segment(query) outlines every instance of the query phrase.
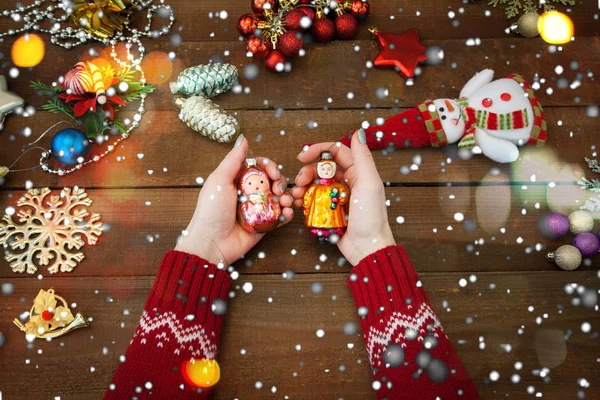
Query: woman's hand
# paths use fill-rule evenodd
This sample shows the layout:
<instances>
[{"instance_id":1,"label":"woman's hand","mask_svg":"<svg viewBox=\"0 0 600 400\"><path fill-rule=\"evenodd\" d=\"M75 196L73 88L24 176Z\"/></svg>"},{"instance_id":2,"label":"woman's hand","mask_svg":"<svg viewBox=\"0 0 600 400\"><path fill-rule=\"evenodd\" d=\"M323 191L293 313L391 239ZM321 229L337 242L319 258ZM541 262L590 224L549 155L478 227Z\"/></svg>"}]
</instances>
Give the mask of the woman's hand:
<instances>
[{"instance_id":1,"label":"woman's hand","mask_svg":"<svg viewBox=\"0 0 600 400\"><path fill-rule=\"evenodd\" d=\"M360 260L378 250L396 244L388 221L384 187L375 165L372 155L366 144L365 132L361 129L353 135L351 149L340 143L321 143L312 145L298 155L298 159L303 162L318 162L321 152L330 148L337 166L336 180L344 183L350 188L349 213L348 224L346 232L337 243L340 250L344 256L352 265L356 265ZM316 163L303 166L296 178L296 186L290 192L294 199L294 205L302 208L303 198L309 184L318 179Z\"/></svg>"},{"instance_id":2,"label":"woman's hand","mask_svg":"<svg viewBox=\"0 0 600 400\"><path fill-rule=\"evenodd\" d=\"M227 155L216 169L206 180L201 190L195 212L186 230L174 249L196 255L214 264L222 263L226 266L234 262L256 245L264 235L245 231L237 221L238 192L235 182L237 176L244 164L247 156L248 142L241 134L236 141L234 147ZM276 163L266 158L258 157L258 164L268 175L272 181L272 192L279 197L279 201L282 208L282 225L293 219L292 200L290 195L284 194L287 184L285 177L281 175Z\"/></svg>"}]
</instances>

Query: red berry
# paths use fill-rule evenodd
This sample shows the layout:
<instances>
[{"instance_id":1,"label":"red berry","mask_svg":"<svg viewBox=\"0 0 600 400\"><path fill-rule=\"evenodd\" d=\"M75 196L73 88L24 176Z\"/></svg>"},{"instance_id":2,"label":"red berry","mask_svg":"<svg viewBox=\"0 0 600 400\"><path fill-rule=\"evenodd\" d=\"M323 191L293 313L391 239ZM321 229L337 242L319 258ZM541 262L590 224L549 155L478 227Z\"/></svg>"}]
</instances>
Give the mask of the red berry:
<instances>
[{"instance_id":1,"label":"red berry","mask_svg":"<svg viewBox=\"0 0 600 400\"><path fill-rule=\"evenodd\" d=\"M336 18L335 22L335 26L337 35L340 39L350 39L356 34L358 23L355 17L350 14L342 14Z\"/></svg>"},{"instance_id":2,"label":"red berry","mask_svg":"<svg viewBox=\"0 0 600 400\"><path fill-rule=\"evenodd\" d=\"M50 321L52 319L53 315L50 311L46 310L44 311L43 311L41 315L43 320L48 321Z\"/></svg>"},{"instance_id":3,"label":"red berry","mask_svg":"<svg viewBox=\"0 0 600 400\"><path fill-rule=\"evenodd\" d=\"M333 22L327 18L319 18L313 22L312 28L312 32L316 41L323 42L329 42L333 37L335 33L335 27Z\"/></svg>"},{"instance_id":4,"label":"red berry","mask_svg":"<svg viewBox=\"0 0 600 400\"><path fill-rule=\"evenodd\" d=\"M289 57L293 57L297 56L300 50L303 46L303 36L299 31L291 30L284 33L279 39L279 48L284 55Z\"/></svg>"}]
</instances>

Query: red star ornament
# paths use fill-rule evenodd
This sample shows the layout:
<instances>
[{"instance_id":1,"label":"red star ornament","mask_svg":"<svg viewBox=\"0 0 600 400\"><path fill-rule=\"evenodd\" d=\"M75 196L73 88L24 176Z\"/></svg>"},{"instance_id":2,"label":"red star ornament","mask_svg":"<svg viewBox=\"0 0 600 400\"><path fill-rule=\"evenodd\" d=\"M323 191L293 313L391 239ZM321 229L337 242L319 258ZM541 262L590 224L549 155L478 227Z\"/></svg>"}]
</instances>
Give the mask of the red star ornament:
<instances>
[{"instance_id":1,"label":"red star ornament","mask_svg":"<svg viewBox=\"0 0 600 400\"><path fill-rule=\"evenodd\" d=\"M408 78L414 77L414 70L418 65L426 60L425 52L426 48L420 41L418 29L412 28L400 34L396 34L381 32L375 28L370 30L379 46L380 51L374 61L375 66L381 68L395 68L403 77Z\"/></svg>"}]
</instances>

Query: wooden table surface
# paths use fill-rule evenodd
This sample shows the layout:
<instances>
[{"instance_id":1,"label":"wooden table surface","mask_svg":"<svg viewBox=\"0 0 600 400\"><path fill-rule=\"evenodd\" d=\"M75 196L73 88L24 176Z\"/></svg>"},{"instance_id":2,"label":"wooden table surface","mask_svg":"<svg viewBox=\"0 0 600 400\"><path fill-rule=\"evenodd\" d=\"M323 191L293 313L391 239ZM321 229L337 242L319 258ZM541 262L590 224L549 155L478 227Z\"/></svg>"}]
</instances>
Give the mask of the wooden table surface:
<instances>
[{"instance_id":1,"label":"wooden table surface","mask_svg":"<svg viewBox=\"0 0 600 400\"><path fill-rule=\"evenodd\" d=\"M406 2L371 0L371 13L354 40L309 45L306 57L294 60L292 73L277 76L262 69L256 80L240 80L247 92L222 94L214 101L236 115L255 155L270 156L292 180L301 165L295 158L303 143L334 140L379 117L387 117L430 97L456 97L463 84L479 69L494 68L498 78L518 71L529 81L542 80L538 93L550 123L548 145L542 149L523 149L521 160L511 165L499 165L482 156L460 161L455 146L442 149L405 149L374 156L387 189L390 222L397 241L407 249L445 329L484 398L600 399L600 348L598 308L577 307L579 295L565 290L572 283L599 291L598 257L568 273L545 261L544 253L572 240L548 241L539 234L535 221L550 210L568 213L582 204L586 194L573 182L586 172L583 156L595 157L598 143L598 119L586 116L586 106L600 104L600 27L597 1L579 0L569 13L575 24L576 41L562 46L549 46L539 38L530 39L504 34L508 24L501 9L493 9L483 1L436 0ZM0 209L15 205L28 184L55 189L76 185L86 188L94 202L89 210L100 213L109 228L98 246L85 249L86 259L72 272L51 276L41 268L39 277L13 274L5 261L0 261L0 282L14 285L14 294L0 296L0 330L7 339L0 351L0 399L97 399L102 396L130 340L163 254L171 248L192 214L200 187L197 177L206 178L230 148L197 135L179 121L167 85L185 67L222 59L242 69L249 61L236 29L237 17L250 11L249 0L213 1L171 0L183 43L175 48L167 38L146 41L147 51L177 52L170 74L149 99L142 125L106 162L62 178L38 170L10 174L0 188ZM367 356L361 335L344 336L344 323L359 322L346 280L350 268L333 245L319 244L305 232L299 212L292 223L265 238L236 268L241 272L227 316L218 356L223 373L214 398L375 399ZM373 26L395 33L417 26L425 44L441 46L446 57L440 66L424 66L411 87L394 71L366 68L378 51L366 28ZM29 346L11 320L30 308L39 288L52 288L78 306L74 309L94 318L91 327L50 342L38 340ZM69 51L48 44L44 62L8 81L9 88L38 109L46 100L28 87L31 79L51 83L82 57L92 45ZM38 111L32 119L10 115L0 136L0 165L9 165L28 141L21 130L30 126L34 138L62 117ZM9 74L11 37L0 44L2 74ZM558 77L582 82L576 89L557 87ZM37 154L27 154L20 165L35 163ZM252 282L254 289L250 294L240 289L244 282ZM323 283L322 293L311 292L313 282ZM388 89L387 98L375 95L378 88ZM419 167L408 174L402 172L419 160ZM290 281L281 275L289 269L296 274ZM591 322L592 331L582 332L582 322ZM498 382L488 379L492 370L500 373ZM453 219L457 211L465 215L463 223ZM227 10L226 20L210 14ZM466 46L469 39L480 39L480 45ZM322 339L315 335L317 328L327 331ZM518 383L510 382L515 373L521 377ZM465 288L458 284L463 278L469 282ZM49 146L48 136L39 143Z\"/></svg>"}]
</instances>

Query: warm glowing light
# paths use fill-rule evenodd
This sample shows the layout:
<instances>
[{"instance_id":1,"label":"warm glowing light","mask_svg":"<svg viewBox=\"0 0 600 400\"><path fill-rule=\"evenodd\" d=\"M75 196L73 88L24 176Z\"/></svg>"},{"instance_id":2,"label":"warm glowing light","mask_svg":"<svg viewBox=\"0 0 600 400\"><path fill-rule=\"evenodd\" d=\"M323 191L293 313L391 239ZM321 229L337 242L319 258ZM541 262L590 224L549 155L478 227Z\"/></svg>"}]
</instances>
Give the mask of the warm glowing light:
<instances>
[{"instance_id":1,"label":"warm glowing light","mask_svg":"<svg viewBox=\"0 0 600 400\"><path fill-rule=\"evenodd\" d=\"M565 14L555 11L550 11L542 14L538 21L538 29L543 40L551 44L563 44L569 42L573 36L574 32L574 25L570 18Z\"/></svg>"},{"instance_id":2,"label":"warm glowing light","mask_svg":"<svg viewBox=\"0 0 600 400\"><path fill-rule=\"evenodd\" d=\"M170 80L172 74L173 68L172 60L169 57L167 53L160 51L153 51L145 57L142 63L142 68L146 77L147 83L152 84L159 84L164 83Z\"/></svg>"},{"instance_id":3,"label":"warm glowing light","mask_svg":"<svg viewBox=\"0 0 600 400\"><path fill-rule=\"evenodd\" d=\"M43 60L45 53L45 45L42 39L37 34L25 34L16 40L12 46L11 57L14 64L19 67L33 67L39 64Z\"/></svg>"},{"instance_id":4,"label":"warm glowing light","mask_svg":"<svg viewBox=\"0 0 600 400\"><path fill-rule=\"evenodd\" d=\"M216 360L195 360L193 359L188 361L184 362L182 369L183 376L189 384L196 386L194 387L206 388L214 386L220 380L220 367Z\"/></svg>"}]
</instances>

